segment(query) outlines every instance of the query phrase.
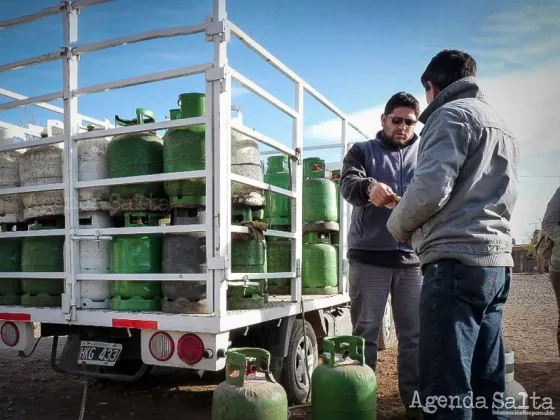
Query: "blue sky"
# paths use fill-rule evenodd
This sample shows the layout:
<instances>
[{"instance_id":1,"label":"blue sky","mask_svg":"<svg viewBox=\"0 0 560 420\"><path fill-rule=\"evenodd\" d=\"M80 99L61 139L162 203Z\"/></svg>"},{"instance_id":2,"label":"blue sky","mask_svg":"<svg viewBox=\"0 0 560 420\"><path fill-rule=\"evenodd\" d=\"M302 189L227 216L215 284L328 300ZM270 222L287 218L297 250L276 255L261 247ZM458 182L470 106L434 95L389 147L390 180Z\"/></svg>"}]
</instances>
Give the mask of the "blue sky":
<instances>
[{"instance_id":1,"label":"blue sky","mask_svg":"<svg viewBox=\"0 0 560 420\"><path fill-rule=\"evenodd\" d=\"M560 74L560 2L556 0L507 0L450 2L443 8L440 1L402 1L397 3L386 0L341 2L307 1L229 0L229 18L344 111L352 116L365 132L374 133L378 128L383 105L394 92L404 90L414 94L425 105L419 78L430 58L442 48L460 48L472 53L478 63L481 83L491 101L517 135L522 149L522 178L519 202L513 217L513 234L521 242L543 215L547 201L560 183L558 164L560 160L560 111L557 99L560 93L556 75ZM80 60L79 87L210 61L213 47L200 35L139 43L84 55ZM211 12L212 2L208 0L161 0L157 2L118 0L111 3L84 9L80 15L79 44L155 29L201 23ZM83 97L79 99L79 112L97 118L132 117L137 106L152 109L158 120L163 120L169 109L175 107L178 93L203 90L203 75L162 82ZM3 63L57 50L61 46L62 32L59 15L24 26L0 31ZM289 105L294 105L293 84L239 42L234 39L230 45L230 65ZM239 86L233 86L233 102L242 106L245 124L285 143L291 141L291 119ZM30 96L59 91L62 85L61 62L55 62L0 74L0 87ZM336 142L339 126L332 114L306 94L305 101L305 146ZM57 0L38 0L31 2L0 0L0 19L21 15L57 4ZM1 112L0 120L18 124L27 121L30 110L39 125L60 117L56 114L30 106L25 114L23 109ZM340 161L339 151L321 151L305 156L320 156L329 162Z\"/></svg>"}]
</instances>

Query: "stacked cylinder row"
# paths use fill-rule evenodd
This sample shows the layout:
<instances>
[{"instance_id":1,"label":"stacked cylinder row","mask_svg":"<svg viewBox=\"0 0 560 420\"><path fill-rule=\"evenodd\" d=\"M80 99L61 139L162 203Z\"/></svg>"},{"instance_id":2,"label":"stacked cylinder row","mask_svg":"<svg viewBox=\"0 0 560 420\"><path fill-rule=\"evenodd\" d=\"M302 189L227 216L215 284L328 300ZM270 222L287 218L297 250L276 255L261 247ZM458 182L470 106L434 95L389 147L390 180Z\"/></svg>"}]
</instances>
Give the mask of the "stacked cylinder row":
<instances>
[{"instance_id":1,"label":"stacked cylinder row","mask_svg":"<svg viewBox=\"0 0 560 420\"><path fill-rule=\"evenodd\" d=\"M334 247L330 240L339 232L339 196L338 185L327 177L326 165L322 159L311 157L303 161L303 237L302 260L302 295L328 295L338 293L338 238ZM291 198L272 192L265 208L265 220L273 229L286 231L291 230ZM267 247L268 265L268 272L291 272L292 250L292 240L282 238L268 237ZM291 182L290 166L287 156L274 156L269 158L265 182L290 190ZM291 279L269 279L268 291L272 294L291 294Z\"/></svg>"},{"instance_id":2,"label":"stacked cylinder row","mask_svg":"<svg viewBox=\"0 0 560 420\"><path fill-rule=\"evenodd\" d=\"M80 273L85 274L144 274L159 273L206 274L206 178L194 178L178 181L153 182L79 189L80 229L192 224L201 225L200 232L169 234L142 234L80 239ZM148 131L78 142L78 163L79 181L201 170L205 170L205 125L168 129L162 138ZM232 234L232 272L258 273L291 271L291 241L270 237L265 241L263 233L266 221L272 229L291 230L291 203L288 197L277 194L268 195L254 187L232 181L232 223L248 226L250 234ZM193 313L206 311L206 281L119 281L85 280L80 282L81 305L85 308L109 308L122 311L162 311L176 313ZM0 196L0 222L5 230L64 228L64 196L62 190ZM62 183L63 149L57 146L41 146L23 152L6 152L0 155L0 188ZM64 272L64 237L37 237L0 240L0 271ZM232 131L232 173L290 189L291 181L287 157L270 157L265 177L257 142ZM59 306L64 288L64 279L0 279L0 305ZM228 289L228 309L245 309L265 306L265 294L290 294L289 279L281 280L264 281L232 283ZM314 257L305 259L306 250L326 245L323 236L315 234L304 247L304 293L316 294L326 287L334 287L337 281L336 262L324 264ZM329 182L325 198L304 192L304 223L338 225L337 200L333 182ZM205 116L205 96L199 93L179 94L178 108L169 110L171 119ZM116 126L129 126L156 122L152 111L138 108L135 118L128 120L115 116ZM318 266L329 275L319 274ZM326 216L316 219L325 210Z\"/></svg>"}]
</instances>

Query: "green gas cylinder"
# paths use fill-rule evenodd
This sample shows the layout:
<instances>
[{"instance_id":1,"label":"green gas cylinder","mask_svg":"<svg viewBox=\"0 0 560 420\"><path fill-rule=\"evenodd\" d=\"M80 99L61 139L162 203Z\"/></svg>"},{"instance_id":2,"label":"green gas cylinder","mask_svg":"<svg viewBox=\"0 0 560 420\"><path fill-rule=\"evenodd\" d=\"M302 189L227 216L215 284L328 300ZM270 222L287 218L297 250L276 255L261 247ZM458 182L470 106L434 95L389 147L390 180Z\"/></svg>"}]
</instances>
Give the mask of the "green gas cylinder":
<instances>
[{"instance_id":1,"label":"green gas cylinder","mask_svg":"<svg viewBox=\"0 0 560 420\"><path fill-rule=\"evenodd\" d=\"M364 347L366 342L362 337L346 336L328 337L323 340L323 363L317 366L312 375L312 419L329 420L375 420L377 416L377 385L376 376L372 368L365 364Z\"/></svg>"},{"instance_id":2,"label":"green gas cylinder","mask_svg":"<svg viewBox=\"0 0 560 420\"><path fill-rule=\"evenodd\" d=\"M270 353L264 349L252 348L236 348L226 352L226 380L219 385L213 393L211 420L288 420L288 399L284 388L276 382L269 370L270 362Z\"/></svg>"},{"instance_id":3,"label":"green gas cylinder","mask_svg":"<svg viewBox=\"0 0 560 420\"><path fill-rule=\"evenodd\" d=\"M334 246L330 242L329 238L325 233L310 232L304 233L302 255L302 293L306 295L329 295L338 293L338 267L337 252Z\"/></svg>"},{"instance_id":4,"label":"green gas cylinder","mask_svg":"<svg viewBox=\"0 0 560 420\"><path fill-rule=\"evenodd\" d=\"M137 235L124 235L114 237L111 242L110 254L111 274L136 274L161 273L162 267L162 234L139 234ZM111 286L111 296L110 309L118 311L150 311L161 310L161 281L112 281ZM125 227L158 226L158 214L137 212L126 212L125 217Z\"/></svg>"},{"instance_id":5,"label":"green gas cylinder","mask_svg":"<svg viewBox=\"0 0 560 420\"><path fill-rule=\"evenodd\" d=\"M268 236L267 239L267 273L290 272L292 271L292 240L287 238ZM274 295L283 295L291 293L291 278L268 278L268 293ZM280 226L271 226L271 229L276 230L290 230L290 227Z\"/></svg>"},{"instance_id":6,"label":"green gas cylinder","mask_svg":"<svg viewBox=\"0 0 560 420\"><path fill-rule=\"evenodd\" d=\"M22 239L18 238L13 238L9 239L0 239L0 272L21 272L21 253ZM20 305L22 292L20 279L0 278L0 305Z\"/></svg>"},{"instance_id":7,"label":"green gas cylinder","mask_svg":"<svg viewBox=\"0 0 560 420\"><path fill-rule=\"evenodd\" d=\"M266 243L264 239L261 241L253 239L237 238L232 238L231 253L231 273L267 273L267 266ZM227 298L228 296L228 309L232 310L251 309L262 308L265 304L265 290L264 279L259 281L239 282L233 282L228 285Z\"/></svg>"},{"instance_id":8,"label":"green gas cylinder","mask_svg":"<svg viewBox=\"0 0 560 420\"><path fill-rule=\"evenodd\" d=\"M169 129L163 137L163 168L165 173L200 170L205 170L205 124ZM201 207L206 205L206 187L204 178L164 182L165 191L172 207ZM181 110L175 109L170 110L170 119L174 119L199 117L205 115L205 95L201 93L184 93L179 95L178 104Z\"/></svg>"},{"instance_id":9,"label":"green gas cylinder","mask_svg":"<svg viewBox=\"0 0 560 420\"><path fill-rule=\"evenodd\" d=\"M324 232L339 231L338 221L337 194L334 182L326 178L325 163L322 159L316 158L305 158L304 163L303 202L303 231L319 231Z\"/></svg>"},{"instance_id":10,"label":"green gas cylinder","mask_svg":"<svg viewBox=\"0 0 560 420\"><path fill-rule=\"evenodd\" d=\"M284 195L267 191L265 195L266 206L264 215L266 223L270 225L283 226L291 226L291 199ZM291 181L289 160L287 156L283 155L279 156L272 156L267 159L267 167L264 182L290 191L291 187Z\"/></svg>"},{"instance_id":11,"label":"green gas cylinder","mask_svg":"<svg viewBox=\"0 0 560 420\"><path fill-rule=\"evenodd\" d=\"M64 236L50 236L48 237L25 237L22 243L21 268L22 272L64 272ZM26 278L21 281L22 290L23 294L21 298L21 302L22 306L35 306L40 307L61 306L61 297L64 292L64 279L42 279ZM41 223L36 221L27 228L30 230L39 230L64 228L63 218L56 218L54 226L49 226L45 223Z\"/></svg>"},{"instance_id":12,"label":"green gas cylinder","mask_svg":"<svg viewBox=\"0 0 560 420\"><path fill-rule=\"evenodd\" d=\"M159 174L163 172L163 150L162 139L153 132L141 132L137 133L125 134L115 136L109 143L107 151L107 161L109 178L116 178L133 176ZM157 205L158 200L165 197L162 182L155 182L116 186L111 186L111 200L113 209L117 206L113 203L119 203L123 211L141 210L146 211ZM136 112L137 117L131 120L122 119L115 115L115 125L120 126L130 126L155 122L155 117L152 111L138 108ZM123 200L135 200L132 208L121 202Z\"/></svg>"},{"instance_id":13,"label":"green gas cylinder","mask_svg":"<svg viewBox=\"0 0 560 420\"><path fill-rule=\"evenodd\" d=\"M340 181L341 175L341 171L340 169L338 170L333 170L331 173L331 177L334 183L338 185Z\"/></svg>"}]
</instances>

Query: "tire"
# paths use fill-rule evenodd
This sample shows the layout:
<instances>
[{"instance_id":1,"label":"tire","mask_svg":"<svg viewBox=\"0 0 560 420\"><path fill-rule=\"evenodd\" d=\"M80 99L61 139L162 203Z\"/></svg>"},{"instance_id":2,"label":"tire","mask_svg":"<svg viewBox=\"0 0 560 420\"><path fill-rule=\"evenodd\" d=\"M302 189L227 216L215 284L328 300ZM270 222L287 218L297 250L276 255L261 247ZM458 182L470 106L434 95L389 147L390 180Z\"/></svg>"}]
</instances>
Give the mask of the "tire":
<instances>
[{"instance_id":1,"label":"tire","mask_svg":"<svg viewBox=\"0 0 560 420\"><path fill-rule=\"evenodd\" d=\"M287 394L289 401L294 404L301 404L305 403L310 392L311 378L313 371L317 366L318 362L318 346L316 336L312 327L309 323L300 319L296 319L290 334L288 348L288 355L284 358L282 370L282 377L281 382ZM307 338L307 355L309 378L307 376L301 364L304 357L304 324Z\"/></svg>"},{"instance_id":2,"label":"tire","mask_svg":"<svg viewBox=\"0 0 560 420\"><path fill-rule=\"evenodd\" d=\"M378 340L378 350L384 350L392 348L395 344L396 336L393 316L391 302L391 296L389 296L387 302L379 333Z\"/></svg>"}]
</instances>

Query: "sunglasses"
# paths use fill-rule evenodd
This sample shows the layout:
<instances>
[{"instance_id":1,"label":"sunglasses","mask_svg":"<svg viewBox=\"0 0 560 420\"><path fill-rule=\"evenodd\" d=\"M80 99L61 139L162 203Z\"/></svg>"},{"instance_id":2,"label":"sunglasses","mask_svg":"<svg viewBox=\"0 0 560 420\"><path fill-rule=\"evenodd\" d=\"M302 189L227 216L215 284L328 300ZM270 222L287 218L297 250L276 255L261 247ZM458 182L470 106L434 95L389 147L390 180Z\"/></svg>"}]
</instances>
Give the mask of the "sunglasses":
<instances>
[{"instance_id":1,"label":"sunglasses","mask_svg":"<svg viewBox=\"0 0 560 420\"><path fill-rule=\"evenodd\" d=\"M399 125L403 123L403 122L408 126L412 126L416 124L417 122L416 120L403 118L399 117L388 117L394 125Z\"/></svg>"}]
</instances>

